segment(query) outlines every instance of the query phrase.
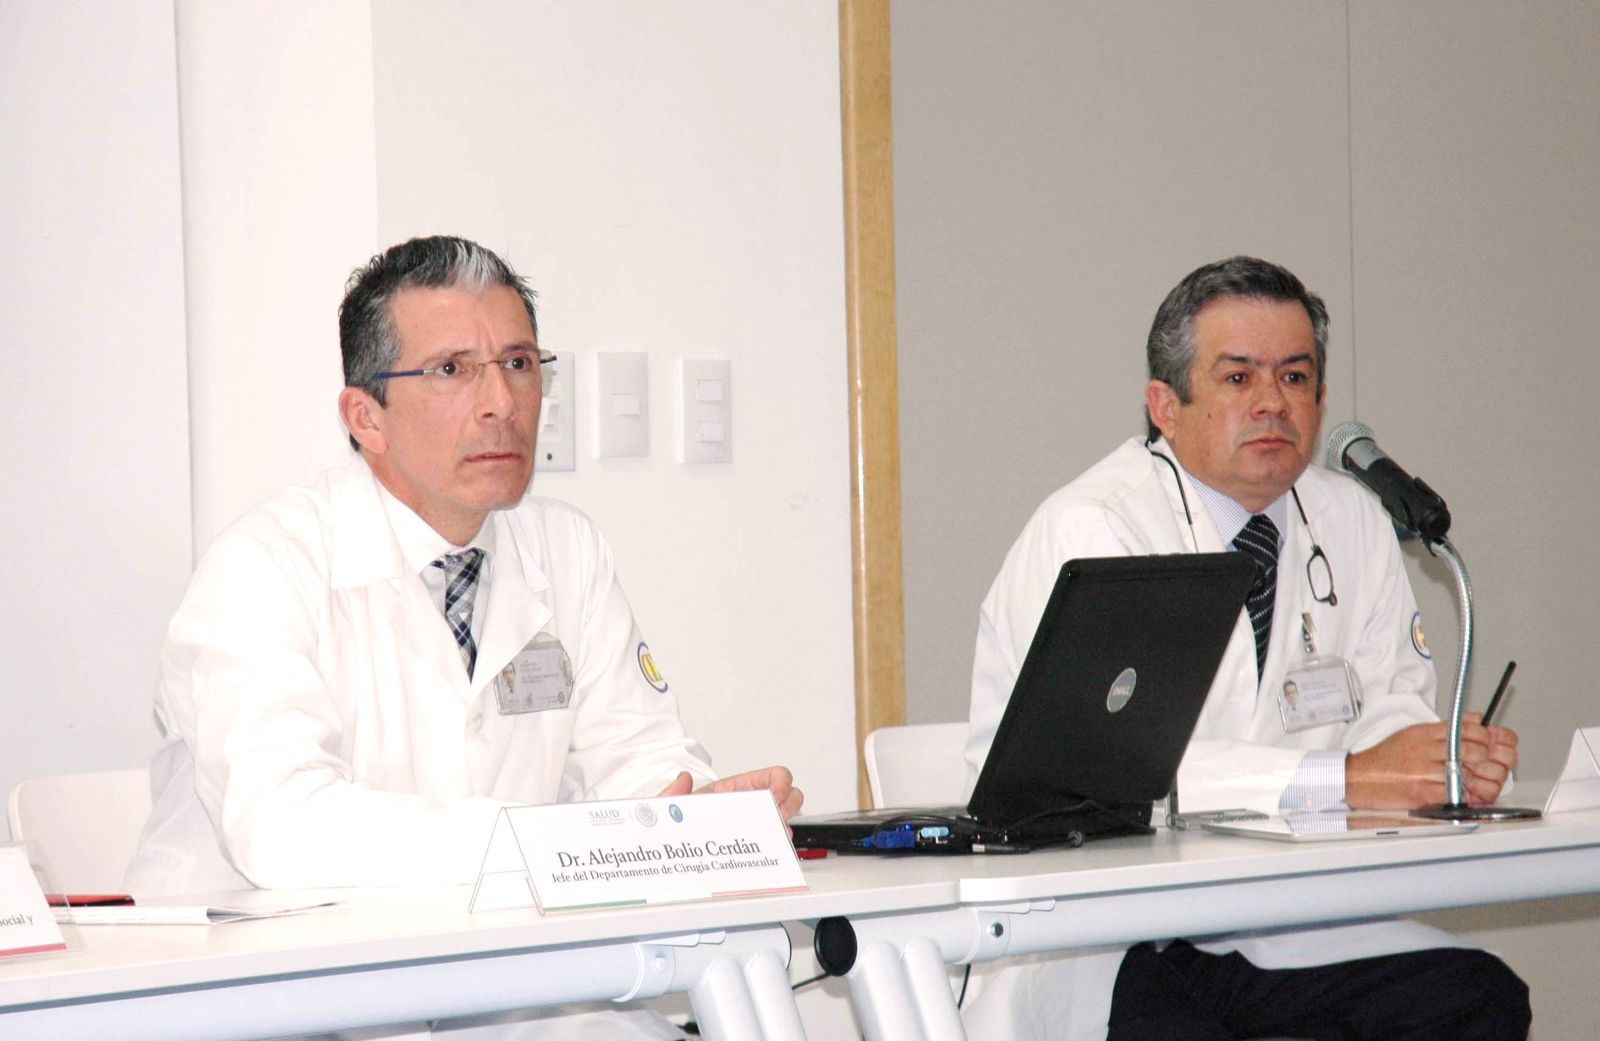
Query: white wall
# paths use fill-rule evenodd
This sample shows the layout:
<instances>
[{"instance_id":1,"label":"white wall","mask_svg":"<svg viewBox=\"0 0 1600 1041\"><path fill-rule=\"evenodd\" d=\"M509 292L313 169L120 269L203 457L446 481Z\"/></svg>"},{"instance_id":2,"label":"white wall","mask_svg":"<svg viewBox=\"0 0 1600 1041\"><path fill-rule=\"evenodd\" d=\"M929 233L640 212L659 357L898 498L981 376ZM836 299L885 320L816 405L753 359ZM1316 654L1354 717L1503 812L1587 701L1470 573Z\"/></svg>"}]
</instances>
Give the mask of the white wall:
<instances>
[{"instance_id":1,"label":"white wall","mask_svg":"<svg viewBox=\"0 0 1600 1041\"><path fill-rule=\"evenodd\" d=\"M661 12L653 4L229 4L112 0L86 7L7 2L0 10L3 214L18 248L6 252L6 357L43 363L5 413L12 502L4 520L10 544L56 555L48 592L10 599L6 611L4 784L30 774L144 762L157 738L148 710L156 650L197 548L252 502L345 457L334 406L339 381L335 313L346 275L382 245L423 230L469 234L502 251L540 290L545 340L587 364L601 348L651 352L655 441L650 459L602 464L584 427L577 473L538 477L535 491L579 503L607 530L643 628L680 696L688 722L725 771L782 760L794 767L816 810L854 803L853 711L837 20L833 7L719 3ZM735 462L685 468L671 448L676 357L733 360ZM34 581L19 567L14 590Z\"/></svg>"},{"instance_id":2,"label":"white wall","mask_svg":"<svg viewBox=\"0 0 1600 1041\"><path fill-rule=\"evenodd\" d=\"M504 253L539 291L541 343L578 360L579 469L535 476L534 492L574 502L595 518L612 543L642 630L679 695L686 721L724 771L786 761L795 767L812 809L854 806L853 708L837 13L832 6L726 2L663 6L635 2L447 5L407 0L378 5L374 12L380 237L386 241L445 230L475 237ZM637 460L594 459L593 353L642 350L650 355L651 457ZM683 357L732 360L733 464L686 466L675 461L676 361Z\"/></svg>"},{"instance_id":3,"label":"white wall","mask_svg":"<svg viewBox=\"0 0 1600 1041\"><path fill-rule=\"evenodd\" d=\"M223 4L197 0L108 0L79 6L0 0L0 214L8 245L0 265L0 323L8 368L2 533L14 552L0 666L0 791L29 775L146 763L158 737L149 711L157 648L197 553L237 514L285 483L306 481L348 455L334 406L340 380L335 313L347 274L382 246L419 232L465 233L503 252L540 291L543 342L577 358L581 396L595 350L640 350L651 354L653 455L644 461L598 462L586 411L576 473L538 476L534 490L578 503L606 530L643 629L679 695L687 722L725 772L781 761L793 767L814 811L855 803L837 10L830 6L722 2L669 10L644 2L444 5L406 2ZM734 463L689 468L675 462L671 403L678 357L732 360ZM850 1029L838 984L809 992L804 1013L819 1035Z\"/></svg>"},{"instance_id":4,"label":"white wall","mask_svg":"<svg viewBox=\"0 0 1600 1041\"><path fill-rule=\"evenodd\" d=\"M1520 730L1525 775L1550 777L1559 769L1575 726L1600 723L1593 687L1596 666L1594 633L1600 629L1600 555L1579 526L1600 507L1600 475L1581 461L1592 395L1588 385L1600 320L1600 208L1595 201L1600 142L1600 6L1582 1L1505 5L1433 1L1401 5L1364 3L1352 6L1352 198L1358 415L1393 444L1392 450L1444 494L1455 513L1452 538L1469 566L1478 606L1471 704L1481 706L1508 657L1519 662L1505 719ZM1533 986L1536 1041L1591 1036L1596 1005L1592 967L1600 962L1600 896L1429 915L1503 954ZM1438 563L1412 571L1442 676L1454 669L1457 641L1451 596Z\"/></svg>"},{"instance_id":5,"label":"white wall","mask_svg":"<svg viewBox=\"0 0 1600 1041\"><path fill-rule=\"evenodd\" d=\"M1600 337L1600 204L1600 4L1562 1L1517 5L1433 1L1406 5L1363 3L1352 8L1352 247L1355 260L1356 413L1388 442L1393 453L1445 496L1455 516L1451 537L1470 569L1477 607L1472 703L1481 708L1508 658L1519 662L1505 719L1521 732L1524 773L1552 778L1560 768L1575 726L1600 724L1593 633L1600 629L1600 552L1580 527L1600 506L1600 470L1581 459L1592 396L1587 379ZM1442 679L1454 669L1458 643L1453 598L1437 561L1412 571Z\"/></svg>"},{"instance_id":6,"label":"white wall","mask_svg":"<svg viewBox=\"0 0 1600 1041\"><path fill-rule=\"evenodd\" d=\"M1600 169L1600 6L1581 0L1499 4L1487 0L1101 3L1048 1L982 7L897 4L893 26L908 708L914 722L965 717L977 607L1015 534L1042 497L1141 428L1144 341L1158 301L1191 268L1237 251L1283 261L1326 298L1333 316L1329 419L1361 418L1397 458L1443 493L1457 518L1452 535L1472 574L1479 616L1471 704L1481 707L1507 658L1520 661L1505 721L1521 730L1524 775L1554 777L1575 726L1600 722L1592 695L1600 556L1578 526L1600 499L1600 476L1582 461L1600 297L1600 219L1594 170ZM1538 1038L1590 1035L1600 899L1587 898L1436 916L1504 954L1533 984ZM1414 552L1409 563L1444 686L1451 682L1458 643L1453 593L1439 564Z\"/></svg>"},{"instance_id":7,"label":"white wall","mask_svg":"<svg viewBox=\"0 0 1600 1041\"><path fill-rule=\"evenodd\" d=\"M1344 17L1340 6L1325 4L1087 4L897 5L893 26L895 166L908 715L911 722L966 718L978 606L1015 535L1042 498L1129 436L1143 432L1144 339L1157 304L1181 277L1204 261L1242 252L1275 258L1295 269L1324 296L1336 317L1330 345L1330 407L1336 416L1352 409L1350 262Z\"/></svg>"},{"instance_id":8,"label":"white wall","mask_svg":"<svg viewBox=\"0 0 1600 1041\"><path fill-rule=\"evenodd\" d=\"M0 2L0 339L5 401L0 407L1 542L7 547L7 575L0 615L0 792L26 776L145 763L156 742L151 707L156 649L188 577L190 500L177 104L171 3L61 5L41 0Z\"/></svg>"},{"instance_id":9,"label":"white wall","mask_svg":"<svg viewBox=\"0 0 1600 1041\"><path fill-rule=\"evenodd\" d=\"M177 29L184 185L184 227L194 470L194 544L197 557L227 523L282 485L305 482L349 455L334 402L342 382L335 315L349 271L379 248L376 230L371 15L367 2L303 0L266 5L177 0Z\"/></svg>"}]
</instances>

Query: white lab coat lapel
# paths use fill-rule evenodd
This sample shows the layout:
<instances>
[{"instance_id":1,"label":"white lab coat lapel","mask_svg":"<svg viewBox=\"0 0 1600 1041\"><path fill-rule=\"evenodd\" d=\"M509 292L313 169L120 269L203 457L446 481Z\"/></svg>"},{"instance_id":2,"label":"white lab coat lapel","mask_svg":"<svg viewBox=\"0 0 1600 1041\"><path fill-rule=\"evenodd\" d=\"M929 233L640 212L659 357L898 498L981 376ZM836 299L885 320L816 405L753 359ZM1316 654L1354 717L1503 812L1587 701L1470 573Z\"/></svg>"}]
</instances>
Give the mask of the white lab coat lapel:
<instances>
[{"instance_id":1,"label":"white lab coat lapel","mask_svg":"<svg viewBox=\"0 0 1600 1041\"><path fill-rule=\"evenodd\" d=\"M355 465L366 477L341 483L334 491L329 529L333 541L331 579L333 592L360 590L373 621L388 619L394 632L400 661L421 665L422 669L401 667L407 685L416 694L435 694L461 700L469 693L460 653L451 639L441 639L441 633L447 634L439 608L433 602L419 576L411 571L393 534L380 497L378 481L359 457ZM373 537L375 532L388 533L386 538Z\"/></svg>"},{"instance_id":2,"label":"white lab coat lapel","mask_svg":"<svg viewBox=\"0 0 1600 1041\"><path fill-rule=\"evenodd\" d=\"M495 558L491 578L472 689L476 692L492 682L497 673L519 653L551 620L552 610L540 595L550 588L550 581L528 548L523 545L502 512L492 513L488 522L494 525Z\"/></svg>"},{"instance_id":3,"label":"white lab coat lapel","mask_svg":"<svg viewBox=\"0 0 1600 1041\"><path fill-rule=\"evenodd\" d=\"M1189 552L1197 548L1191 543L1190 526L1178 488L1178 479L1172 467L1177 467L1178 473L1184 473L1169 444L1159 437L1154 443L1148 446L1151 474L1148 486L1126 497L1122 505L1129 513L1125 521L1131 532L1155 534L1128 540L1130 547L1148 541L1144 551L1152 553ZM1195 526L1197 540L1202 538L1204 529L1215 529L1203 516ZM1190 493L1189 499L1192 509L1196 497ZM1200 551L1207 551L1202 540L1198 547ZM1173 462L1170 468L1164 459Z\"/></svg>"},{"instance_id":4,"label":"white lab coat lapel","mask_svg":"<svg viewBox=\"0 0 1600 1041\"><path fill-rule=\"evenodd\" d=\"M1179 482L1165 462L1152 456L1152 465L1164 479L1159 482L1167 509L1170 513L1180 541L1174 549L1189 550L1203 553L1227 551L1217 532L1216 525L1206 508L1204 502L1195 492L1192 480L1165 439L1158 439L1151 449L1172 461L1182 479L1183 495L1179 494ZM1189 513L1185 514L1185 496ZM1187 518L1193 516L1192 526Z\"/></svg>"},{"instance_id":5,"label":"white lab coat lapel","mask_svg":"<svg viewBox=\"0 0 1600 1041\"><path fill-rule=\"evenodd\" d=\"M1281 733L1281 717L1277 715L1276 700L1277 690L1288 671L1304 660L1300 618L1312 606L1305 567L1310 553L1306 524L1301 520L1292 496L1288 500L1287 523L1279 558L1273 628L1265 670L1270 687L1275 725ZM1306 503L1306 509L1311 512L1312 504Z\"/></svg>"}]
</instances>

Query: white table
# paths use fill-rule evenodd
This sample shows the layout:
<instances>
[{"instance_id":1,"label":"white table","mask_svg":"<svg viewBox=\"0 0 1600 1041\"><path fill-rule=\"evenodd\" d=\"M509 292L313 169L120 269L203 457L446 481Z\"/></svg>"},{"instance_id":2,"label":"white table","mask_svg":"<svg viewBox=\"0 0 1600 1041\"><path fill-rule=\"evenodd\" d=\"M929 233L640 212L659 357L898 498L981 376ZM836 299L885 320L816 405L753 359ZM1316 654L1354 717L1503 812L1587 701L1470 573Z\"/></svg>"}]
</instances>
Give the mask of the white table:
<instances>
[{"instance_id":1,"label":"white table","mask_svg":"<svg viewBox=\"0 0 1600 1041\"><path fill-rule=\"evenodd\" d=\"M331 891L347 906L297 917L205 927L153 926L83 927L83 950L0 962L0 1036L9 1040L116 1037L125 1041L234 1041L560 1004L688 992L706 1037L798 1040L804 1035L787 986L788 939L777 922L842 918L856 939L859 955L847 977L863 1028L875 1040L965 1037L947 985L946 965L1028 953L1255 927L1310 924L1366 916L1591 892L1600 889L1600 811L1583 811L1529 825L1487 826L1470 835L1295 846L1193 833L1114 839L1081 848L1011 857L916 858L845 857L806 863L810 892L725 901L540 916L531 909L467 914L467 888Z\"/></svg>"},{"instance_id":2,"label":"white table","mask_svg":"<svg viewBox=\"0 0 1600 1041\"><path fill-rule=\"evenodd\" d=\"M0 1038L16 1041L109 1038L127 1041L239 1041L569 1003L688 993L706 1037L799 1040L804 1036L788 981L789 940L779 922L843 913L926 910L955 904L958 882L945 863L927 862L888 869L866 864L846 878L817 878L808 892L725 901L541 915L532 909L467 913L470 887L274 893L277 904L308 903L321 896L345 901L339 908L290 917L206 926L79 926L83 949L32 958L0 960ZM238 903L241 894L213 894L211 904Z\"/></svg>"},{"instance_id":3,"label":"white table","mask_svg":"<svg viewBox=\"0 0 1600 1041\"><path fill-rule=\"evenodd\" d=\"M1470 834L1301 844L1162 830L1152 837L1127 837L1019 857L961 858L960 907L932 911L848 916L848 925L824 922L823 929L848 929L857 953L847 975L859 1019L869 1041L955 1041L966 1037L950 993L946 965L988 961L1008 956L1263 928L1312 925L1447 908L1600 892L1600 810L1562 814L1534 823L1487 825Z\"/></svg>"}]
</instances>

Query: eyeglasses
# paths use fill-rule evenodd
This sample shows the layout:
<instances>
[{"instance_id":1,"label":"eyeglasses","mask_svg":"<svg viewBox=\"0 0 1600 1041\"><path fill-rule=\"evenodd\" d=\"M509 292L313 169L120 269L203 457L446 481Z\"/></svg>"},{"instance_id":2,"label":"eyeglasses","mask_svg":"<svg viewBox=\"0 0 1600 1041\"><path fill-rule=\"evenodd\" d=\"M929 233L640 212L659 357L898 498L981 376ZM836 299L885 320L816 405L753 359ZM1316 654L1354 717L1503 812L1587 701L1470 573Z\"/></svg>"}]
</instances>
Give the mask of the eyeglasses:
<instances>
[{"instance_id":1,"label":"eyeglasses","mask_svg":"<svg viewBox=\"0 0 1600 1041\"><path fill-rule=\"evenodd\" d=\"M1306 568L1307 580L1314 600L1333 606L1338 605L1331 566L1325 553L1320 546L1310 528L1308 519L1301 503L1296 489L1290 488L1293 498L1311 541L1311 551Z\"/></svg>"},{"instance_id":2,"label":"eyeglasses","mask_svg":"<svg viewBox=\"0 0 1600 1041\"><path fill-rule=\"evenodd\" d=\"M1337 596L1334 588L1332 571L1326 555L1320 546L1313 542L1310 557L1307 562L1307 578L1314 600L1333 606L1337 604Z\"/></svg>"},{"instance_id":3,"label":"eyeglasses","mask_svg":"<svg viewBox=\"0 0 1600 1041\"><path fill-rule=\"evenodd\" d=\"M530 389L539 387L542 381L542 367L555 361L558 355L541 348L531 351L516 351L502 358L480 361L463 358L453 358L428 368L378 372L372 377L375 381L409 377L422 377L422 385L430 391L440 394L456 394L475 384L480 374L490 365L499 366L508 385L515 389Z\"/></svg>"}]
</instances>

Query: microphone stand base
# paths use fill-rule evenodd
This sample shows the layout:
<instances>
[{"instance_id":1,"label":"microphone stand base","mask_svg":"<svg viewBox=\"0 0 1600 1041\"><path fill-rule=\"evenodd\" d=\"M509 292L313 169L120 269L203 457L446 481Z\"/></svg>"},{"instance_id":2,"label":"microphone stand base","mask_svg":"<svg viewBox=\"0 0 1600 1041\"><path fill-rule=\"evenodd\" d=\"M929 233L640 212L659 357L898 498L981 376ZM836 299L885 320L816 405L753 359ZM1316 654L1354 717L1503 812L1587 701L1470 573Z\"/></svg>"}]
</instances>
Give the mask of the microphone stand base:
<instances>
[{"instance_id":1,"label":"microphone stand base","mask_svg":"<svg viewBox=\"0 0 1600 1041\"><path fill-rule=\"evenodd\" d=\"M1411 810L1410 815L1414 817L1439 820L1481 822L1490 823L1539 820L1543 815L1538 809L1492 805L1488 806L1475 806L1445 803Z\"/></svg>"}]
</instances>

